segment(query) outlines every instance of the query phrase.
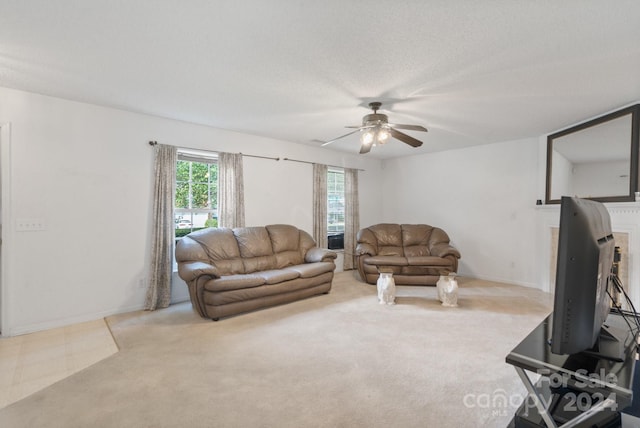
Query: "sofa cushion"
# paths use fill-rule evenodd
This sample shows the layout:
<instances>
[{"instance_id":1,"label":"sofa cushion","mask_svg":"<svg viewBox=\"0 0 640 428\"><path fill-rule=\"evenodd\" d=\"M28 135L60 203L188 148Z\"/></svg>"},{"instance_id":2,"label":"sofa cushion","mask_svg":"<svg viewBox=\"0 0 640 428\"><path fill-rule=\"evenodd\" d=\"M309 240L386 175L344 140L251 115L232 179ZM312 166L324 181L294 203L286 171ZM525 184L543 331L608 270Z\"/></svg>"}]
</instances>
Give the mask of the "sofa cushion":
<instances>
[{"instance_id":1,"label":"sofa cushion","mask_svg":"<svg viewBox=\"0 0 640 428\"><path fill-rule=\"evenodd\" d=\"M221 276L226 275L242 274L245 273L245 269L243 261L241 258L236 258L232 259L228 259L224 260L222 259L212 262L212 263L218 270Z\"/></svg>"},{"instance_id":2,"label":"sofa cushion","mask_svg":"<svg viewBox=\"0 0 640 428\"><path fill-rule=\"evenodd\" d=\"M175 256L178 263L183 262L189 262L198 261L210 264L212 263L204 247L201 243L187 236L180 239L177 243L177 247L178 249Z\"/></svg>"},{"instance_id":3,"label":"sofa cushion","mask_svg":"<svg viewBox=\"0 0 640 428\"><path fill-rule=\"evenodd\" d=\"M265 283L270 285L287 281L298 278L300 275L298 272L284 269L278 269L276 270L270 270L257 272L253 275L257 275L264 279Z\"/></svg>"},{"instance_id":4,"label":"sofa cushion","mask_svg":"<svg viewBox=\"0 0 640 428\"><path fill-rule=\"evenodd\" d=\"M243 258L242 262L244 266L244 272L248 274L249 273L257 272L267 270L276 269L276 257L273 255L268 255L266 256L255 257L249 258Z\"/></svg>"},{"instance_id":5,"label":"sofa cushion","mask_svg":"<svg viewBox=\"0 0 640 428\"><path fill-rule=\"evenodd\" d=\"M187 236L196 241L202 245L212 260L235 258L240 257L240 253L237 242L232 230L228 228L205 228L191 233Z\"/></svg>"},{"instance_id":6,"label":"sofa cushion","mask_svg":"<svg viewBox=\"0 0 640 428\"><path fill-rule=\"evenodd\" d=\"M276 257L275 268L280 269L289 266L299 264L304 262L303 254L300 248L300 231L296 227L289 225L284 225L281 224L265 226L270 237L272 249Z\"/></svg>"},{"instance_id":7,"label":"sofa cushion","mask_svg":"<svg viewBox=\"0 0 640 428\"><path fill-rule=\"evenodd\" d=\"M282 283L267 286L242 289L216 293L208 292L203 293L204 304L213 306L243 304L250 301L266 298L269 296L284 296L298 290L313 289L317 287L321 289L323 284L330 284L333 277L333 272L307 279L299 278ZM312 291L310 295L320 293L313 293Z\"/></svg>"},{"instance_id":8,"label":"sofa cushion","mask_svg":"<svg viewBox=\"0 0 640 428\"><path fill-rule=\"evenodd\" d=\"M267 231L264 227L247 227L245 228L237 228L233 229L233 233L237 241L237 245L239 249L240 255L243 259L248 258L273 255L273 252L269 235Z\"/></svg>"},{"instance_id":9,"label":"sofa cushion","mask_svg":"<svg viewBox=\"0 0 640 428\"><path fill-rule=\"evenodd\" d=\"M212 291L224 291L233 290L256 287L266 283L265 278L252 274L245 275L239 274L237 275L223 276L219 278L206 282L204 286L205 290Z\"/></svg>"},{"instance_id":10,"label":"sofa cushion","mask_svg":"<svg viewBox=\"0 0 640 428\"><path fill-rule=\"evenodd\" d=\"M277 253L274 255L275 257L276 268L280 269L289 266L300 264L304 262L301 252L292 250L290 251L286 251Z\"/></svg>"},{"instance_id":11,"label":"sofa cushion","mask_svg":"<svg viewBox=\"0 0 640 428\"><path fill-rule=\"evenodd\" d=\"M266 270L270 270L276 268L276 259L273 252L269 235L267 231L264 227L248 227L244 228L237 228L233 229L233 233L237 241L244 268L244 273L251 273Z\"/></svg>"},{"instance_id":12,"label":"sofa cushion","mask_svg":"<svg viewBox=\"0 0 640 428\"><path fill-rule=\"evenodd\" d=\"M183 238L186 245L189 239L196 241L202 248L207 255L209 263L217 267L221 275L245 274L244 265L240 257L240 252L237 241L232 230L228 228L206 228L190 233L187 237ZM183 254L181 261L187 256Z\"/></svg>"},{"instance_id":13,"label":"sofa cushion","mask_svg":"<svg viewBox=\"0 0 640 428\"><path fill-rule=\"evenodd\" d=\"M316 262L318 263L301 264L289 267L284 269L296 272L303 278L309 278L321 275L328 272L333 272L335 266L333 262Z\"/></svg>"},{"instance_id":14,"label":"sofa cushion","mask_svg":"<svg viewBox=\"0 0 640 428\"><path fill-rule=\"evenodd\" d=\"M299 251L300 234L298 229L296 227L289 225L268 225L266 229L270 237L272 250L274 253L278 253L286 251L293 251L291 250Z\"/></svg>"},{"instance_id":15,"label":"sofa cushion","mask_svg":"<svg viewBox=\"0 0 640 428\"><path fill-rule=\"evenodd\" d=\"M313 238L307 232L303 230L299 230L300 238L299 245L299 249L304 258L308 251L312 248L316 247L316 244Z\"/></svg>"}]
</instances>

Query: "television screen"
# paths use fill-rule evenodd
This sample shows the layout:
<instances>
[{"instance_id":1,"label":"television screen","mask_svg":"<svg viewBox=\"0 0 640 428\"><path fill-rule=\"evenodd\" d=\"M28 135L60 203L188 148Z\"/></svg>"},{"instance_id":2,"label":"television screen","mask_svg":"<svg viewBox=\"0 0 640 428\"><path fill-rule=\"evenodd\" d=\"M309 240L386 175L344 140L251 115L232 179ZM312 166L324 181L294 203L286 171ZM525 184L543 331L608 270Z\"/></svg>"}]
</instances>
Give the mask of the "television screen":
<instances>
[{"instance_id":1,"label":"television screen","mask_svg":"<svg viewBox=\"0 0 640 428\"><path fill-rule=\"evenodd\" d=\"M561 206L559 235L551 346L551 352L558 354L572 354L580 352L594 353L606 358L621 360L624 356L624 344L618 342L616 333L608 330L604 324L609 313L611 305L608 290L611 271L614 259L615 246L609 214L605 206L599 202L572 197L562 197Z\"/></svg>"}]
</instances>

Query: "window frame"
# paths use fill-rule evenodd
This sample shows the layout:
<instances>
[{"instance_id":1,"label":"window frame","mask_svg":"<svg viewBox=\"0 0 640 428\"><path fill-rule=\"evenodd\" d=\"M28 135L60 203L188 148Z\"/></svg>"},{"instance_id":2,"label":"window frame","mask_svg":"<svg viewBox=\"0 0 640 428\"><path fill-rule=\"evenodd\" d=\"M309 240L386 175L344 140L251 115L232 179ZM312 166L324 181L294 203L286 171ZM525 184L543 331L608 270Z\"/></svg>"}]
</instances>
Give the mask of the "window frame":
<instances>
[{"instance_id":1,"label":"window frame","mask_svg":"<svg viewBox=\"0 0 640 428\"><path fill-rule=\"evenodd\" d=\"M330 249L344 249L345 217L346 196L345 193L345 172L343 168L329 167L327 171L327 237ZM342 205L340 210L331 209L332 203ZM330 230L331 226L336 224L343 226ZM340 182L334 178L341 176ZM334 197L339 194L338 198ZM338 220L337 224L334 220ZM342 221L340 223L340 216Z\"/></svg>"},{"instance_id":2,"label":"window frame","mask_svg":"<svg viewBox=\"0 0 640 428\"><path fill-rule=\"evenodd\" d=\"M217 219L217 202L218 186L217 182L218 178L218 171L216 171L215 186L215 199L216 205L209 208L198 207L193 209L192 188L194 184L207 185L207 192L208 200L213 206L212 188L215 184L211 179L206 183L193 181L193 172L192 167L193 163L205 164L209 165L218 164L218 154L215 152L202 151L189 149L178 149L178 162L190 162L189 177L187 181L180 180L178 176L178 170L179 164L176 162L176 192L173 203L175 237L176 241L186 234L204 227L194 226L194 215L212 213L211 218ZM177 208L177 202L178 194L177 190L180 183L189 183L188 208ZM178 219L188 217L191 226L187 228L177 228ZM177 232L179 230L188 232Z\"/></svg>"}]
</instances>

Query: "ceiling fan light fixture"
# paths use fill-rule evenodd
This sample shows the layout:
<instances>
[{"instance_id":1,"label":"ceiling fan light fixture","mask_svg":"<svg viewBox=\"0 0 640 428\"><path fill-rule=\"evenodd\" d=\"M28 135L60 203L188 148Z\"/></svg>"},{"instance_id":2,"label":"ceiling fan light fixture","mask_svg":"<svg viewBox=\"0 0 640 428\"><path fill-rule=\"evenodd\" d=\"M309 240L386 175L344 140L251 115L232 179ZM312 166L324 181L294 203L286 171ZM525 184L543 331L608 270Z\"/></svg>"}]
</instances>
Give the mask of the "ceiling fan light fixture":
<instances>
[{"instance_id":1,"label":"ceiling fan light fixture","mask_svg":"<svg viewBox=\"0 0 640 428\"><path fill-rule=\"evenodd\" d=\"M390 136L390 132L388 128L388 126L382 126L377 130L376 141L380 144L385 144L388 140Z\"/></svg>"},{"instance_id":2,"label":"ceiling fan light fixture","mask_svg":"<svg viewBox=\"0 0 640 428\"><path fill-rule=\"evenodd\" d=\"M373 129L370 128L368 129L363 130L361 137L361 143L365 145L370 145L374 142L374 138L376 133Z\"/></svg>"},{"instance_id":3,"label":"ceiling fan light fixture","mask_svg":"<svg viewBox=\"0 0 640 428\"><path fill-rule=\"evenodd\" d=\"M371 148L377 145L382 145L393 138L402 142L412 147L420 147L423 143L415 138L398 130L398 129L416 131L427 132L426 128L419 125L397 124L389 123L387 115L377 112L381 106L381 102L372 102L368 104L374 112L363 117L361 126L346 126L355 130L329 141L323 143L323 147L337 140L353 134L359 131L361 144L360 154L365 154L370 152Z\"/></svg>"}]
</instances>

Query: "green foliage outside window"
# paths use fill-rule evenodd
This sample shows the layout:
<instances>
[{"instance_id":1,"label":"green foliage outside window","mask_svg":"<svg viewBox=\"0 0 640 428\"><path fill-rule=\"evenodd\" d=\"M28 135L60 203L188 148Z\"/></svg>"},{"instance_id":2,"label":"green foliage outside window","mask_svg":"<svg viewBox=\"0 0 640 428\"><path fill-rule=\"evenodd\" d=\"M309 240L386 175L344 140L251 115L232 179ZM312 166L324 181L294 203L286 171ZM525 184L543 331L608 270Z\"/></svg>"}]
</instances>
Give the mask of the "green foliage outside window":
<instances>
[{"instance_id":1,"label":"green foliage outside window","mask_svg":"<svg viewBox=\"0 0 640 428\"><path fill-rule=\"evenodd\" d=\"M176 194L174 203L176 223L175 234L177 238L184 236L189 233L203 228L203 216L205 216L204 227L218 227L218 221L215 214L217 208L218 180L218 163L192 161L188 160L178 160L176 174Z\"/></svg>"},{"instance_id":2,"label":"green foliage outside window","mask_svg":"<svg viewBox=\"0 0 640 428\"><path fill-rule=\"evenodd\" d=\"M202 208L206 208L211 209L217 207L218 169L218 165L214 163L200 163L196 162L179 160L177 164L176 189L176 193L175 208L193 209Z\"/></svg>"}]
</instances>

